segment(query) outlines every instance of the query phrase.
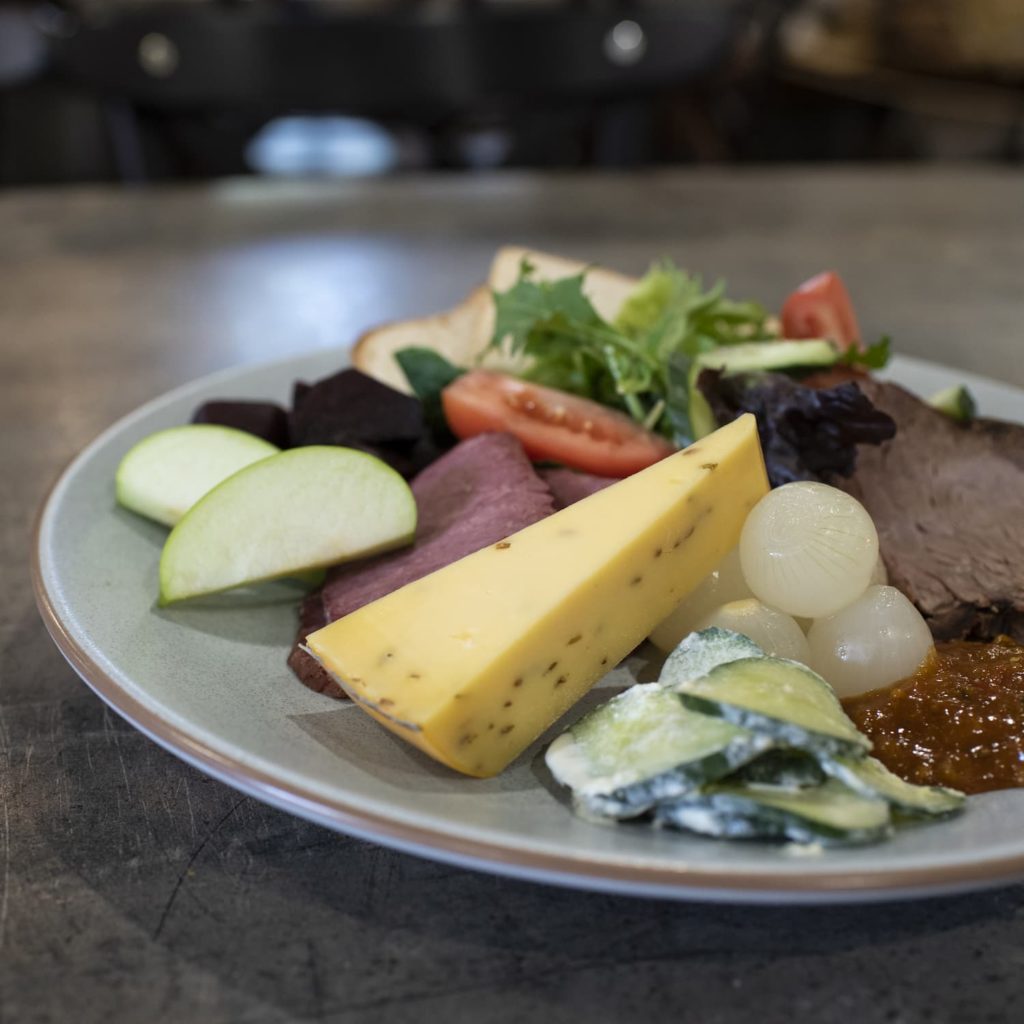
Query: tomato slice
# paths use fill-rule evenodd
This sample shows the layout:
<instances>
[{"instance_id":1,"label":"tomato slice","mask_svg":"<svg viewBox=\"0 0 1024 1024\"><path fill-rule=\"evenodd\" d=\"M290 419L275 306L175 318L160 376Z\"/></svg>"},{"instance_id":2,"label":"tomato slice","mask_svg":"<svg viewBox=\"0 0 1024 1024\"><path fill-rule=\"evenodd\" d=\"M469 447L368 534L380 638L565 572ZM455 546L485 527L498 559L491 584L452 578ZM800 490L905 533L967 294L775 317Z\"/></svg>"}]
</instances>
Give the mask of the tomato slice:
<instances>
[{"instance_id":1,"label":"tomato slice","mask_svg":"<svg viewBox=\"0 0 1024 1024\"><path fill-rule=\"evenodd\" d=\"M843 352L852 347L862 349L861 336L852 304L847 289L838 274L829 270L817 275L802 284L788 296L780 312L784 337L794 339L819 338L831 339Z\"/></svg>"},{"instance_id":2,"label":"tomato slice","mask_svg":"<svg viewBox=\"0 0 1024 1024\"><path fill-rule=\"evenodd\" d=\"M532 460L552 460L582 471L609 477L624 477L650 466L676 450L669 441L645 429L623 414L589 400L503 374L484 370L474 370L460 377L442 391L442 403L447 421L454 434L461 439L492 431L513 433L519 440Z\"/></svg>"}]
</instances>

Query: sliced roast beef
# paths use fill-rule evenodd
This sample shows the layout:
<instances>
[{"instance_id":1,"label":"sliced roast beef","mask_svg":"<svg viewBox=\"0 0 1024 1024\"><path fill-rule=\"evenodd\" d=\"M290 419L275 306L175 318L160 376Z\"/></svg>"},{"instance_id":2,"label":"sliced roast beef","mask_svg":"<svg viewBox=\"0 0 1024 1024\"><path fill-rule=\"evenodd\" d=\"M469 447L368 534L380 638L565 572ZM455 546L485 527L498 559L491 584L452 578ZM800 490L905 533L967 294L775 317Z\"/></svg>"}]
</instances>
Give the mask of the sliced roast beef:
<instances>
[{"instance_id":1,"label":"sliced roast beef","mask_svg":"<svg viewBox=\"0 0 1024 1024\"><path fill-rule=\"evenodd\" d=\"M306 597L300 606L299 617L299 627L295 642L287 660L288 665L299 679L312 690L331 697L344 698L345 694L342 688L323 668L318 661L308 654L300 645L309 634L328 624L322 597L322 589L318 589Z\"/></svg>"},{"instance_id":2,"label":"sliced roast beef","mask_svg":"<svg viewBox=\"0 0 1024 1024\"><path fill-rule=\"evenodd\" d=\"M862 500L875 521L891 582L910 597L922 612L937 639L965 638L987 640L1003 632L1024 643L1024 426L984 419L962 424L942 414L897 385L869 379L858 384L873 404L896 420L896 437L878 447L860 447L854 477L834 482Z\"/></svg>"},{"instance_id":3,"label":"sliced roast beef","mask_svg":"<svg viewBox=\"0 0 1024 1024\"><path fill-rule=\"evenodd\" d=\"M323 672L318 663L298 647L309 632L387 594L546 517L555 510L550 491L534 471L519 442L510 434L485 434L463 442L422 471L411 483L419 514L415 544L409 547L331 571L321 591L311 597L303 608L299 634L288 664L307 686L333 696L341 696L340 688Z\"/></svg>"},{"instance_id":4,"label":"sliced roast beef","mask_svg":"<svg viewBox=\"0 0 1024 1024\"><path fill-rule=\"evenodd\" d=\"M562 467L539 469L538 474L551 491L557 509L562 509L617 482L617 478L599 476Z\"/></svg>"}]
</instances>

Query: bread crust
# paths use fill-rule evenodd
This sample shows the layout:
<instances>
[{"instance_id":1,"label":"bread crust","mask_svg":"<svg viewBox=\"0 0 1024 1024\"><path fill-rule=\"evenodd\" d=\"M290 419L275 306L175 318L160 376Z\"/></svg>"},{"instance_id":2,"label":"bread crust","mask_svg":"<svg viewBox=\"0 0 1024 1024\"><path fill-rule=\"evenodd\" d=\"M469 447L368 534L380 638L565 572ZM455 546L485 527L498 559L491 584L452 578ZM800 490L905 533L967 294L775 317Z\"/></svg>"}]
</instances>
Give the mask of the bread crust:
<instances>
[{"instance_id":1,"label":"bread crust","mask_svg":"<svg viewBox=\"0 0 1024 1024\"><path fill-rule=\"evenodd\" d=\"M408 384L393 355L402 348L415 346L433 349L456 365L467 367L477 362L489 343L494 331L494 306L491 292L508 290L517 280L522 260L529 260L540 280L554 280L586 271L585 291L599 313L608 320L613 319L625 298L637 286L637 279L600 267L518 246L505 246L498 250L491 264L487 282L474 288L463 301L446 311L422 318L386 323L364 332L352 347L351 358L354 367L401 391L410 392ZM496 368L515 369L514 363L497 351L484 362Z\"/></svg>"}]
</instances>

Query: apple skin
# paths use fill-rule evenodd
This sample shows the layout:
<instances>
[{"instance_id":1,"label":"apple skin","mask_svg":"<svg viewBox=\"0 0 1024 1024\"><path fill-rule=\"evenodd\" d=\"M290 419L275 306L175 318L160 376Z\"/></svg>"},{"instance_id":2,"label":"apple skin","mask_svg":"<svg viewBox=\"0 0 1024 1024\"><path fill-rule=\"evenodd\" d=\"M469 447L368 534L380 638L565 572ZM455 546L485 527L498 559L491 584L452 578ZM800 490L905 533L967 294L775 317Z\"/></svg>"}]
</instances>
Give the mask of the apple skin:
<instances>
[{"instance_id":1,"label":"apple skin","mask_svg":"<svg viewBox=\"0 0 1024 1024\"><path fill-rule=\"evenodd\" d=\"M115 490L118 503L131 511L172 528L200 498L225 479L250 464L278 453L280 449L267 441L238 429L217 425L186 425L161 430L149 435L130 449L121 460L115 478Z\"/></svg>"},{"instance_id":2,"label":"apple skin","mask_svg":"<svg viewBox=\"0 0 1024 1024\"><path fill-rule=\"evenodd\" d=\"M417 519L416 502L408 485L396 471L377 458L355 449L331 446L310 446L287 450L250 465L221 483L198 501L170 533L160 559L160 605L165 606L175 602L281 577L290 577L401 546L413 540Z\"/></svg>"}]
</instances>

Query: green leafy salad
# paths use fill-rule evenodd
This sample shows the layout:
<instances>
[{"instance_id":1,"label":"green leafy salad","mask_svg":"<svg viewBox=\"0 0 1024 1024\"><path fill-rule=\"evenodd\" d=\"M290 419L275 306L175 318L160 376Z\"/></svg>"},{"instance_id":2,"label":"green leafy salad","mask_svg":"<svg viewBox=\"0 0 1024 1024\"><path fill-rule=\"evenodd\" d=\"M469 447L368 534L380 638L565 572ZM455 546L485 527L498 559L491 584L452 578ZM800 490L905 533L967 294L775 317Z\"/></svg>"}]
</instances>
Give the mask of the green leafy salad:
<instances>
[{"instance_id":1,"label":"green leafy salad","mask_svg":"<svg viewBox=\"0 0 1024 1024\"><path fill-rule=\"evenodd\" d=\"M522 377L621 409L637 421L682 446L694 440L690 420L690 371L697 356L724 346L775 339L778 333L765 310L754 302L737 302L725 297L723 281L706 290L700 277L689 275L667 260L654 265L625 303L612 324L602 319L584 293L584 273L552 282L534 280L532 265L524 261L518 281L507 292L495 294L496 320L492 346L508 345L512 354L529 357Z\"/></svg>"},{"instance_id":2,"label":"green leafy salad","mask_svg":"<svg viewBox=\"0 0 1024 1024\"><path fill-rule=\"evenodd\" d=\"M523 259L516 282L505 291L494 291L495 325L486 353L498 350L515 359L517 377L622 411L639 424L682 448L715 427L697 387L697 378L701 369L716 368L734 372L811 369L843 364L874 368L884 365L890 352L888 338L869 348L851 347L845 351L823 338L788 340L782 336L779 321L756 302L730 299L721 280L706 288L701 276L683 271L670 260L657 261L630 294L611 323L602 317L585 292L586 271L556 280L539 280L532 263ZM434 351L410 347L396 355L416 394L433 406L438 384L448 384L459 372Z\"/></svg>"}]
</instances>

